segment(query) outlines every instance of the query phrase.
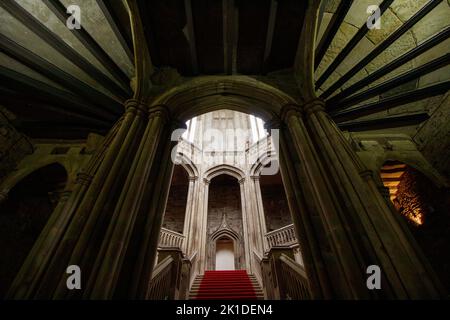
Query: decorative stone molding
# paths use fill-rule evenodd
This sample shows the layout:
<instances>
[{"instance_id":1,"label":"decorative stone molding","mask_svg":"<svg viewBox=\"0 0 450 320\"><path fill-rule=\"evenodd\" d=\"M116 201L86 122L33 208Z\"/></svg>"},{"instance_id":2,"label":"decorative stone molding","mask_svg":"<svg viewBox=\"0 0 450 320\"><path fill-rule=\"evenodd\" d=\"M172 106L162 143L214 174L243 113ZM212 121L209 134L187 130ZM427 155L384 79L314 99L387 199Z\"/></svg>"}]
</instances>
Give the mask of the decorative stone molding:
<instances>
[{"instance_id":1,"label":"decorative stone molding","mask_svg":"<svg viewBox=\"0 0 450 320\"><path fill-rule=\"evenodd\" d=\"M143 102L136 99L129 99L124 103L125 107L125 113L129 112L134 113L135 113L138 115L143 115L147 113L147 108Z\"/></svg>"},{"instance_id":2,"label":"decorative stone molding","mask_svg":"<svg viewBox=\"0 0 450 320\"><path fill-rule=\"evenodd\" d=\"M300 105L291 103L289 104L287 104L282 107L280 113L280 118L283 122L287 122L287 119L292 116L300 116L301 114L302 109L301 109Z\"/></svg>"},{"instance_id":3,"label":"decorative stone molding","mask_svg":"<svg viewBox=\"0 0 450 320\"><path fill-rule=\"evenodd\" d=\"M156 106L151 106L148 110L148 118L151 119L155 117L160 117L163 119L164 123L169 123L171 119L170 111L169 110L168 106L164 105L154 105Z\"/></svg>"},{"instance_id":4,"label":"decorative stone molding","mask_svg":"<svg viewBox=\"0 0 450 320\"><path fill-rule=\"evenodd\" d=\"M325 107L326 105L324 100L319 98L315 98L315 99L309 101L304 104L302 110L303 108L303 112L308 116L309 116L318 112L325 112Z\"/></svg>"}]
</instances>

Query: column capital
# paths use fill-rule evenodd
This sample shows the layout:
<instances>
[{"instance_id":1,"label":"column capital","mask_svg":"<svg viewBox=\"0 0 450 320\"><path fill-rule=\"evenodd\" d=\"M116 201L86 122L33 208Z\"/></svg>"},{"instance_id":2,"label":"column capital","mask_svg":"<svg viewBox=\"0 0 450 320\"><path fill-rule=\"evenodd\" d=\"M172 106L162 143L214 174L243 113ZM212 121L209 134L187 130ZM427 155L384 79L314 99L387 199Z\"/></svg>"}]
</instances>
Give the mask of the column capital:
<instances>
[{"instance_id":1,"label":"column capital","mask_svg":"<svg viewBox=\"0 0 450 320\"><path fill-rule=\"evenodd\" d=\"M286 122L289 117L292 116L300 116L302 111L301 105L290 103L283 106L280 111L280 119L284 122Z\"/></svg>"},{"instance_id":2,"label":"column capital","mask_svg":"<svg viewBox=\"0 0 450 320\"><path fill-rule=\"evenodd\" d=\"M249 177L254 181L259 181L260 180L260 176L258 175L253 175Z\"/></svg>"},{"instance_id":3,"label":"column capital","mask_svg":"<svg viewBox=\"0 0 450 320\"><path fill-rule=\"evenodd\" d=\"M159 117L163 118L164 122L166 123L170 122L171 118L169 107L166 105L161 104L159 105L153 105L148 108L148 115L149 119L153 118L154 117Z\"/></svg>"},{"instance_id":4,"label":"column capital","mask_svg":"<svg viewBox=\"0 0 450 320\"><path fill-rule=\"evenodd\" d=\"M318 112L325 112L325 108L326 104L324 100L320 98L315 98L307 102L303 105L303 110L306 115L309 116Z\"/></svg>"},{"instance_id":5,"label":"column capital","mask_svg":"<svg viewBox=\"0 0 450 320\"><path fill-rule=\"evenodd\" d=\"M198 176L189 176L188 179L190 181L194 181L198 180Z\"/></svg>"},{"instance_id":6,"label":"column capital","mask_svg":"<svg viewBox=\"0 0 450 320\"><path fill-rule=\"evenodd\" d=\"M242 178L238 181L240 183L238 184L243 184L245 182L245 178L246 177Z\"/></svg>"},{"instance_id":7,"label":"column capital","mask_svg":"<svg viewBox=\"0 0 450 320\"><path fill-rule=\"evenodd\" d=\"M203 182L207 185L211 184L210 183L210 180L206 178L203 178Z\"/></svg>"},{"instance_id":8,"label":"column capital","mask_svg":"<svg viewBox=\"0 0 450 320\"><path fill-rule=\"evenodd\" d=\"M127 99L124 104L125 108L125 112L128 113L129 112L136 113L139 115L143 115L147 113L147 108L145 103L136 99Z\"/></svg>"}]
</instances>

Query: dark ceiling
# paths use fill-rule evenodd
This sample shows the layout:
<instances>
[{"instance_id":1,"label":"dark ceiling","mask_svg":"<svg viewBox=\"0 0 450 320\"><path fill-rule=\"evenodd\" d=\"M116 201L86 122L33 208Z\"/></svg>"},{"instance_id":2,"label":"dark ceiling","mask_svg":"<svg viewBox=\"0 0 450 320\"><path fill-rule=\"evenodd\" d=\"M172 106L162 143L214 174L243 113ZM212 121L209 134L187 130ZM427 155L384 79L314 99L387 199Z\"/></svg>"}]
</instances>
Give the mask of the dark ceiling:
<instances>
[{"instance_id":1,"label":"dark ceiling","mask_svg":"<svg viewBox=\"0 0 450 320\"><path fill-rule=\"evenodd\" d=\"M129 15L123 0L98 0L94 1L74 0L0 0L0 108L4 107L17 117L12 120L18 130L33 138L84 139L91 132L106 133L123 112L123 102L132 96L130 80L134 73L134 59ZM349 0L322 0L319 15L319 31L315 53L315 83L317 95L326 101L328 112L341 129L351 131L383 130L409 126L414 129L429 119L432 108L421 102L427 99L436 106L450 88L449 72L450 54L445 42L450 38L449 6L447 1L439 0L422 1L406 7L401 0L379 0L383 20L390 32L370 30L366 27L366 16L360 14L361 2ZM274 71L293 69L300 38L308 0L137 0L152 61L155 67L173 67L183 76L222 74L264 75ZM66 31L66 6L72 1L80 5L81 11L91 13L83 17L80 30ZM289 74L293 87L297 88L293 75Z\"/></svg>"},{"instance_id":2,"label":"dark ceiling","mask_svg":"<svg viewBox=\"0 0 450 320\"><path fill-rule=\"evenodd\" d=\"M279 0L274 7L271 0L248 0L242 1L204 0L141 0L139 4L141 13L153 63L156 67L169 66L176 68L183 76L192 76L200 74L246 74L255 75L292 67L297 49L307 1L289 0Z\"/></svg>"}]
</instances>

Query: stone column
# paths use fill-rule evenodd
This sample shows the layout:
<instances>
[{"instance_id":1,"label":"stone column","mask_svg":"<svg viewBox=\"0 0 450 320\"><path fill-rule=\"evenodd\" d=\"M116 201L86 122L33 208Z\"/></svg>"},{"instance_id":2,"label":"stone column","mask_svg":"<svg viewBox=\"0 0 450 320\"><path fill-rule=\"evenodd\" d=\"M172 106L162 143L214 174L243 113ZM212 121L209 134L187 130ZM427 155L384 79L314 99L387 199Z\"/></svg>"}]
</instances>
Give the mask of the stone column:
<instances>
[{"instance_id":1,"label":"stone column","mask_svg":"<svg viewBox=\"0 0 450 320\"><path fill-rule=\"evenodd\" d=\"M207 227L208 211L208 205L209 187L210 181L206 179L203 179L203 196L201 200L202 204L199 217L200 226L199 231L199 241L198 245L199 251L199 259L198 263L199 267L199 274L203 274L207 267L207 253L208 248L207 243L208 239L207 239L209 232Z\"/></svg>"},{"instance_id":2,"label":"stone column","mask_svg":"<svg viewBox=\"0 0 450 320\"><path fill-rule=\"evenodd\" d=\"M66 235L68 225L72 222L72 218L83 201L86 194L91 186L94 174L100 171L101 166L108 166L108 163L103 162L113 150L110 147L114 145L119 146L121 142L120 138L127 129L124 116L113 127L105 138L101 148L93 155L84 171L78 174L76 183L69 197L50 218L26 259L8 292L7 298L14 299L29 299L35 297L50 298L55 285L59 278L54 274L63 275L67 267L66 260L53 259L57 254L58 247L62 245L62 241ZM41 294L36 292L41 285L48 290ZM59 263L58 271L54 273L55 267L51 262ZM45 282L46 277L50 279L49 283Z\"/></svg>"},{"instance_id":3,"label":"stone column","mask_svg":"<svg viewBox=\"0 0 450 320\"><path fill-rule=\"evenodd\" d=\"M112 165L101 187L94 204L90 210L89 215L72 253L68 264L73 264L78 265L85 274L90 274L93 262L98 254L101 241L104 237L105 227L110 221L110 211L114 209L114 205L121 189L132 160L131 156L137 149L136 140L139 140L142 134L143 124L147 114L146 108L143 104L136 100L128 100L126 104L126 114L131 114L132 122ZM72 297L76 294L79 295L80 291L68 291L66 287L66 274L61 279L57 290L53 297L58 298Z\"/></svg>"},{"instance_id":4,"label":"stone column","mask_svg":"<svg viewBox=\"0 0 450 320\"><path fill-rule=\"evenodd\" d=\"M165 209L165 198L155 202L151 198L146 198L150 203L144 203L144 196L157 195L167 195L174 163L170 161L171 150L166 150L166 143L171 135L166 126L170 116L166 106L155 106L148 111L148 122L121 193L112 216L90 275L87 286L83 294L83 298L100 299L108 299L112 298L121 273L124 261L129 249L134 250L131 246L135 228L148 228L156 233L148 235L154 243L158 240L160 225L156 232L155 227L162 219L162 212L160 216L151 211L159 208L162 202ZM170 178L167 183L160 182L159 177ZM154 258L154 253L149 268L151 274ZM154 247L152 251L156 252L156 242ZM144 207L150 210L145 213ZM144 243L150 239L143 239ZM142 237L142 233L136 237Z\"/></svg>"},{"instance_id":5,"label":"stone column","mask_svg":"<svg viewBox=\"0 0 450 320\"><path fill-rule=\"evenodd\" d=\"M332 276L339 285L342 280L342 267L333 254L336 242L330 239L331 235L326 236L326 217L330 220L334 217L332 209L326 210L331 200L321 201L319 195L329 198L328 192L323 191L324 185L320 182L321 174L318 169L315 155L298 112L291 108L286 107L282 114L284 122L276 118L266 124L267 129L279 129L279 153L280 168L287 199L299 243L302 248L302 252L305 259L305 268L308 275L309 285L314 299L329 299L344 295L335 294L330 280ZM336 232L341 231L336 228Z\"/></svg>"},{"instance_id":6,"label":"stone column","mask_svg":"<svg viewBox=\"0 0 450 320\"><path fill-rule=\"evenodd\" d=\"M251 213L247 206L248 200L246 196L245 187L246 180L247 179L243 178L239 180L240 189L241 205L241 209L243 228L244 254L245 258L245 267L248 270L252 270L252 263L251 258L253 255L253 251L252 253L253 246L251 245L250 236L254 231L253 221L251 218ZM241 264L242 268L244 265Z\"/></svg>"},{"instance_id":7,"label":"stone column","mask_svg":"<svg viewBox=\"0 0 450 320\"><path fill-rule=\"evenodd\" d=\"M260 233L259 235L261 247L261 254L269 250L269 247L265 237L265 235L267 232L266 218L265 216L263 203L261 193L260 180L260 176L252 176L251 178L253 182L253 190L254 194L252 198L254 202L255 212L257 218L257 222L259 225Z\"/></svg>"},{"instance_id":8,"label":"stone column","mask_svg":"<svg viewBox=\"0 0 450 320\"><path fill-rule=\"evenodd\" d=\"M334 208L339 210L335 227L342 227L342 235L351 241L345 251L349 250L347 263L355 268L354 272L348 273L346 268L343 272L347 273L348 281L349 297L362 298L367 297L368 289L361 285L361 277L354 274L363 274L369 265L377 265L381 268L383 288L377 293L380 297L420 299L421 298L439 298L439 291L434 282L433 277L428 275L427 268L418 256L414 247L397 222L386 202L379 193L373 180L372 173L366 169L341 132L325 111L325 105L323 101L316 99L304 105L303 110L307 125L307 130L313 142L317 155L316 161L320 161L324 175L324 182L328 183L328 187L323 190L334 196L333 203ZM292 117L288 119L292 134L295 138L300 128L301 117L297 114L297 121Z\"/></svg>"},{"instance_id":9,"label":"stone column","mask_svg":"<svg viewBox=\"0 0 450 320\"><path fill-rule=\"evenodd\" d=\"M192 248L193 244L192 242L194 234L195 236L194 225L196 224L194 220L196 202L198 201L198 194L196 193L197 189L197 183L198 177L194 176L189 176L189 180L188 195L187 199L185 215L183 233L185 237L182 248L182 252L183 252L189 256L194 252Z\"/></svg>"}]
</instances>

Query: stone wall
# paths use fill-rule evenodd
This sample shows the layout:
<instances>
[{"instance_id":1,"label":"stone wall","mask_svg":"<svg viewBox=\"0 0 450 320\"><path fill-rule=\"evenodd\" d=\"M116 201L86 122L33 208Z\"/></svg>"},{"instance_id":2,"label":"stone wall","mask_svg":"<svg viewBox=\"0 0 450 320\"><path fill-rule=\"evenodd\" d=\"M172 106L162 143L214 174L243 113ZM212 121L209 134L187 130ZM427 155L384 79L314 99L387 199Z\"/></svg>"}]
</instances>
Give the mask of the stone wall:
<instances>
[{"instance_id":1,"label":"stone wall","mask_svg":"<svg viewBox=\"0 0 450 320\"><path fill-rule=\"evenodd\" d=\"M261 185L261 194L263 202L264 210L266 221L267 231L275 230L292 223L292 221L285 193L282 185Z\"/></svg>"},{"instance_id":2,"label":"stone wall","mask_svg":"<svg viewBox=\"0 0 450 320\"><path fill-rule=\"evenodd\" d=\"M229 226L242 237L243 233L242 215L240 193L240 186L235 178L223 175L213 179L209 187L208 214L208 221L207 225L208 235L210 235L216 231L220 227L224 213L226 215L226 219Z\"/></svg>"},{"instance_id":3,"label":"stone wall","mask_svg":"<svg viewBox=\"0 0 450 320\"><path fill-rule=\"evenodd\" d=\"M14 115L0 105L0 183L11 171L15 170L19 162L27 155L33 153L34 149L33 145L28 137L17 131L10 121L14 120Z\"/></svg>"},{"instance_id":4,"label":"stone wall","mask_svg":"<svg viewBox=\"0 0 450 320\"><path fill-rule=\"evenodd\" d=\"M433 113L431 117L420 127L417 133L414 137L414 141L418 144L418 148L433 166L435 168L449 179L450 179L450 94L447 94L440 104Z\"/></svg>"},{"instance_id":5,"label":"stone wall","mask_svg":"<svg viewBox=\"0 0 450 320\"><path fill-rule=\"evenodd\" d=\"M170 230L180 233L183 233L184 222L185 216L186 206L188 194L188 184L184 185L172 185L170 189L163 223L163 227Z\"/></svg>"},{"instance_id":6,"label":"stone wall","mask_svg":"<svg viewBox=\"0 0 450 320\"><path fill-rule=\"evenodd\" d=\"M405 219L412 233L436 272L438 276L450 292L450 258L449 254L450 250L450 189L446 188L438 188L428 179L422 174L413 168L408 168L403 175L400 183L398 186L397 198L393 201L395 206ZM417 221L421 221L420 225L410 220L413 216Z\"/></svg>"}]
</instances>

